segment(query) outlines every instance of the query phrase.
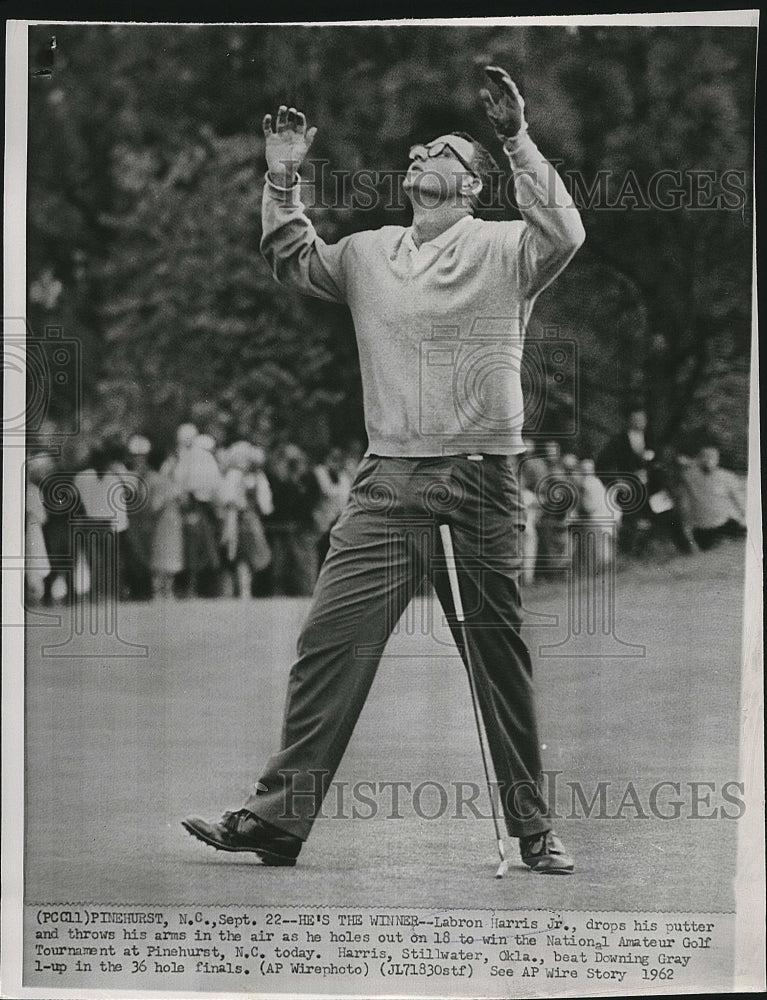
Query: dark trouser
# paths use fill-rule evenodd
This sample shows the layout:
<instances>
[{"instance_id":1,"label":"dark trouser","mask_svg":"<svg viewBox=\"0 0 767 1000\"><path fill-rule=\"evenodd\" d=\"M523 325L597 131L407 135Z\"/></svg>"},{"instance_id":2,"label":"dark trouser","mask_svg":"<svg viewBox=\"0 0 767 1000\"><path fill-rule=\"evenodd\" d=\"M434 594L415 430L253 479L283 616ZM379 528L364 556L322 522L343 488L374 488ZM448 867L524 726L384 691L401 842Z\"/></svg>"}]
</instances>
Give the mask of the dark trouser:
<instances>
[{"instance_id":1,"label":"dark trouser","mask_svg":"<svg viewBox=\"0 0 767 1000\"><path fill-rule=\"evenodd\" d=\"M287 596L310 596L317 581L317 571L316 532L300 524L287 522L274 526L272 537L272 558L273 580L275 592Z\"/></svg>"},{"instance_id":2,"label":"dark trouser","mask_svg":"<svg viewBox=\"0 0 767 1000\"><path fill-rule=\"evenodd\" d=\"M684 522L682 515L678 513L676 507L653 516L653 533L656 537L669 539L681 553L689 554L693 552L692 533Z\"/></svg>"},{"instance_id":3,"label":"dark trouser","mask_svg":"<svg viewBox=\"0 0 767 1000\"><path fill-rule=\"evenodd\" d=\"M218 520L213 504L190 495L185 502L183 513L184 569L177 577L177 583L180 593L190 596L215 597L219 595L219 575L220 563L217 538L218 534Z\"/></svg>"},{"instance_id":4,"label":"dark trouser","mask_svg":"<svg viewBox=\"0 0 767 1000\"><path fill-rule=\"evenodd\" d=\"M49 604L53 602L52 590L55 580L61 576L65 581L67 588L67 600L72 601L74 597L71 544L70 538L69 515L49 514L47 522L42 527L45 543L51 569L44 581L43 604Z\"/></svg>"},{"instance_id":5,"label":"dark trouser","mask_svg":"<svg viewBox=\"0 0 767 1000\"><path fill-rule=\"evenodd\" d=\"M120 577L129 598L136 600L151 600L153 596L153 587L151 570L147 561L144 547L139 544L133 531L130 527L119 534Z\"/></svg>"},{"instance_id":6,"label":"dark trouser","mask_svg":"<svg viewBox=\"0 0 767 1000\"><path fill-rule=\"evenodd\" d=\"M271 758L245 807L273 825L306 839L342 757L373 680L386 643L405 608L426 577L432 582L463 656L461 633L455 618L438 528L440 523L450 524L478 694L508 833L519 838L551 828L539 787L541 766L535 716L530 655L520 634L521 606L517 580L522 561L521 538L525 516L512 457L486 456L482 462L462 457L400 459L369 456L361 463L348 504L332 531L330 549L318 580L310 612L298 642L298 658L290 673L281 750Z\"/></svg>"},{"instance_id":7,"label":"dark trouser","mask_svg":"<svg viewBox=\"0 0 767 1000\"><path fill-rule=\"evenodd\" d=\"M618 534L619 549L626 554L635 557L640 557L646 554L651 536L652 526L651 513L646 507L639 511L624 514Z\"/></svg>"}]
</instances>

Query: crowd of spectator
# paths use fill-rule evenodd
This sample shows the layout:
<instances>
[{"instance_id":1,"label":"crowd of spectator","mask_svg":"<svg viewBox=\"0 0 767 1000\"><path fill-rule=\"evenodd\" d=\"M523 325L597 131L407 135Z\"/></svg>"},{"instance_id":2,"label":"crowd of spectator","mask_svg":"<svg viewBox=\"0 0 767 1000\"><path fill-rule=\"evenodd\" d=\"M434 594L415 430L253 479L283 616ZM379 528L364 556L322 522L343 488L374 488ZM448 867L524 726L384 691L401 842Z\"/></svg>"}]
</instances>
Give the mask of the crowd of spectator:
<instances>
[{"instance_id":1,"label":"crowd of spectator","mask_svg":"<svg viewBox=\"0 0 767 1000\"><path fill-rule=\"evenodd\" d=\"M64 467L49 453L36 454L27 461L26 506L27 597L47 604L98 590L96 559L75 566L71 538L73 518L100 519L116 538L116 592L124 599L281 595L304 596L311 594L319 566L328 549L330 529L346 502L361 449L332 448L321 463L313 464L301 447L288 442L268 451L243 439L223 448L188 422L178 428L174 449L163 456L146 436L136 434L123 441L114 436L96 444L78 470Z\"/></svg>"},{"instance_id":2,"label":"crowd of spectator","mask_svg":"<svg viewBox=\"0 0 767 1000\"><path fill-rule=\"evenodd\" d=\"M27 599L47 603L99 592L106 569L82 552L73 563L71 518L100 519L116 543L113 590L122 599L148 600L152 598L302 596L310 595L329 544L330 531L348 499L362 447L332 448L318 465L295 443L283 443L268 451L243 439L224 446L189 422L178 427L174 448L162 455L145 435L107 438L93 447L78 469L64 468L53 455L41 451L27 460L26 511ZM573 550L572 535L576 527L590 530L595 539L591 570L598 573L614 563L618 553L640 558L656 541L688 554L745 533L745 485L742 477L720 467L716 443L704 439L691 457L666 447L656 455L648 434L645 412L637 408L628 417L626 428L607 443L596 459L563 452L558 442L529 443L519 465L520 486L527 515L522 572L524 583L561 575Z\"/></svg>"},{"instance_id":3,"label":"crowd of spectator","mask_svg":"<svg viewBox=\"0 0 767 1000\"><path fill-rule=\"evenodd\" d=\"M666 445L655 452L644 409L637 407L628 414L625 428L608 441L595 459L562 452L557 441L546 441L539 455L530 441L520 466L520 477L528 516L524 576L526 583L538 578L558 575L572 550L571 537L574 526L595 536L593 571L600 572L620 554L640 558L663 547L687 554L709 549L723 539L741 537L746 533L745 478L720 466L720 449L706 434L699 435L689 455Z\"/></svg>"}]
</instances>

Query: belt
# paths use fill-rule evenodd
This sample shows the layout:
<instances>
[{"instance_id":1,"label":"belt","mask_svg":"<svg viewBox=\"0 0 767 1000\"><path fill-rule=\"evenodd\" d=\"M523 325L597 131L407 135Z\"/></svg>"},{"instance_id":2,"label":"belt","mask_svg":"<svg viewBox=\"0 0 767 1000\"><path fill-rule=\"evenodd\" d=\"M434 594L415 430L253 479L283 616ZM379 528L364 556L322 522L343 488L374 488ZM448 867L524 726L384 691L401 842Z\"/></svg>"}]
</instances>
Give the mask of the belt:
<instances>
[{"instance_id":1,"label":"belt","mask_svg":"<svg viewBox=\"0 0 767 1000\"><path fill-rule=\"evenodd\" d=\"M502 459L507 459L516 460L520 457L516 454L505 454L459 453L453 454L425 456L382 456L375 453L369 453L364 456L366 458L391 458L396 460L409 461L447 460L451 459L463 459L476 462L481 462L485 460Z\"/></svg>"}]
</instances>

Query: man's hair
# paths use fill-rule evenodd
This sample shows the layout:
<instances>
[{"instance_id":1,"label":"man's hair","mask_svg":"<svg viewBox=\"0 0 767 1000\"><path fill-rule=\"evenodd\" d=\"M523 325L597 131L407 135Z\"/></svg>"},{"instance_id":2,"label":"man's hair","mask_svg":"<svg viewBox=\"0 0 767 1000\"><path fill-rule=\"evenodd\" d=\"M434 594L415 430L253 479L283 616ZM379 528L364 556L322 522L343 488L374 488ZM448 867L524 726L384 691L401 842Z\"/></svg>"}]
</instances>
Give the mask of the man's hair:
<instances>
[{"instance_id":1,"label":"man's hair","mask_svg":"<svg viewBox=\"0 0 767 1000\"><path fill-rule=\"evenodd\" d=\"M697 448L696 454L698 454L705 449L712 448L721 451L721 447L720 442L717 437L707 430L703 430L698 433L696 442Z\"/></svg>"},{"instance_id":2,"label":"man's hair","mask_svg":"<svg viewBox=\"0 0 767 1000\"><path fill-rule=\"evenodd\" d=\"M628 420L634 413L642 413L648 416L647 407L644 402L640 399L633 398L628 400L623 407L623 412L625 420Z\"/></svg>"},{"instance_id":3,"label":"man's hair","mask_svg":"<svg viewBox=\"0 0 767 1000\"><path fill-rule=\"evenodd\" d=\"M464 139L472 144L474 151L472 166L482 183L482 190L478 198L473 200L475 211L477 207L488 207L493 203L501 171L499 166L495 159L485 147L467 132L456 130L446 134L454 135Z\"/></svg>"}]
</instances>

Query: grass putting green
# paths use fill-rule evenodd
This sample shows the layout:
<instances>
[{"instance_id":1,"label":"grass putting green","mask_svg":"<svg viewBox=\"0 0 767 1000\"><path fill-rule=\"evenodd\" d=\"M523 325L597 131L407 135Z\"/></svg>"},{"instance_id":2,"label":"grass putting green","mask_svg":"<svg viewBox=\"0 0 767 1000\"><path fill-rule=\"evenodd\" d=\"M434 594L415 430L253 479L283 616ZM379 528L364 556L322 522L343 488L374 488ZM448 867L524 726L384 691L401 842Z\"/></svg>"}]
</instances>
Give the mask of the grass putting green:
<instances>
[{"instance_id":1,"label":"grass putting green","mask_svg":"<svg viewBox=\"0 0 767 1000\"><path fill-rule=\"evenodd\" d=\"M561 648L578 656L534 655L544 765L555 784L558 831L577 860L572 878L532 876L519 862L515 841L507 843L512 863L504 880L493 878L497 864L492 823L461 804L456 783L484 785L465 673L434 601L417 601L389 644L325 810L294 869L263 869L248 855L219 854L187 836L179 822L187 814L217 817L226 808L239 807L279 738L286 679L308 601L288 599L196 601L121 605L117 619L121 639L147 646L147 657L107 657L93 639L41 654L42 646L65 642L70 625L28 628L26 679L26 902L314 904L712 912L732 910L737 822L722 815L739 811L723 797L723 786L738 779L740 673L743 590L743 546L734 544L703 555L629 568L619 575L614 595L615 632L606 639L581 633ZM527 634L534 651L569 637L567 587L554 583L528 591L524 600L536 625ZM615 635L622 643L645 647L643 656L616 656ZM362 782L373 782L372 807L358 800ZM401 782L399 808L393 810L387 782ZM486 793L475 804L487 815Z\"/></svg>"}]
</instances>

